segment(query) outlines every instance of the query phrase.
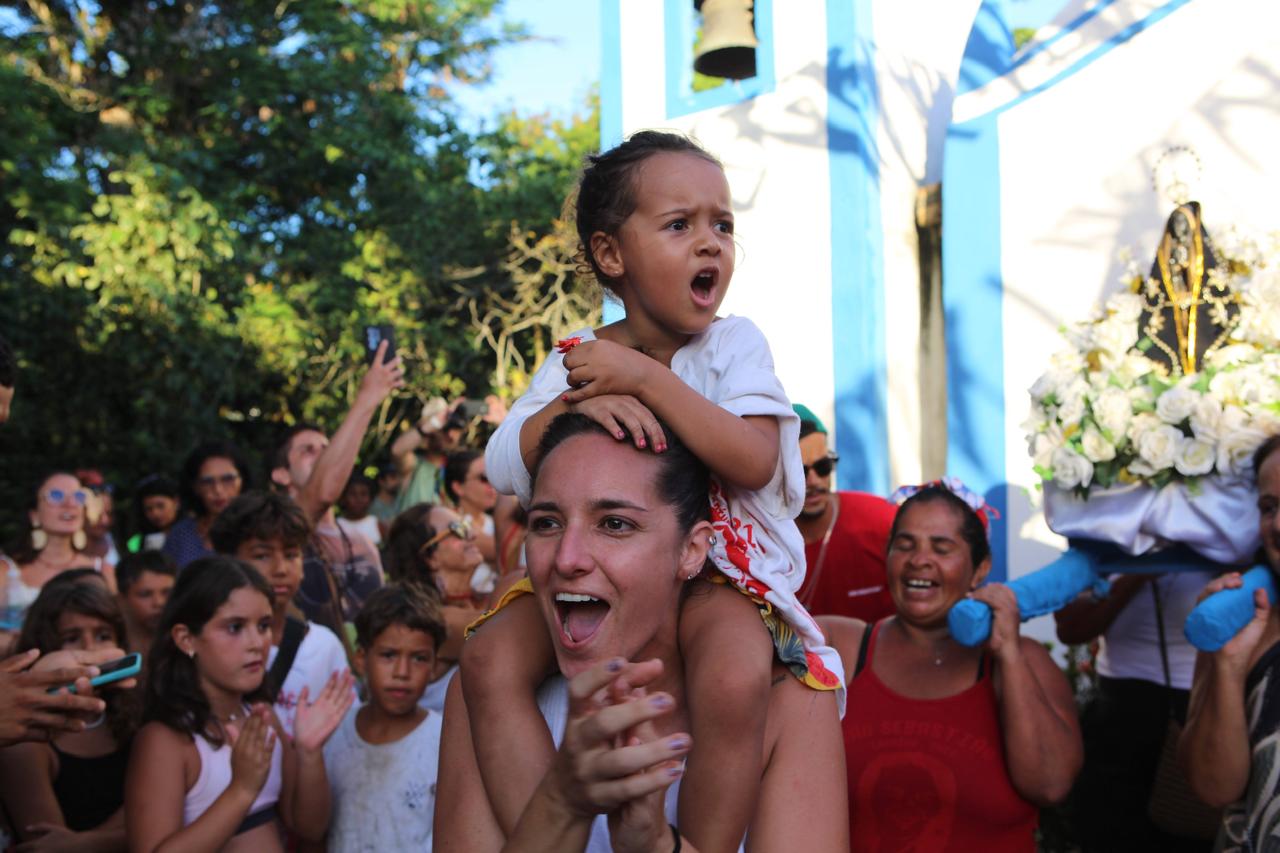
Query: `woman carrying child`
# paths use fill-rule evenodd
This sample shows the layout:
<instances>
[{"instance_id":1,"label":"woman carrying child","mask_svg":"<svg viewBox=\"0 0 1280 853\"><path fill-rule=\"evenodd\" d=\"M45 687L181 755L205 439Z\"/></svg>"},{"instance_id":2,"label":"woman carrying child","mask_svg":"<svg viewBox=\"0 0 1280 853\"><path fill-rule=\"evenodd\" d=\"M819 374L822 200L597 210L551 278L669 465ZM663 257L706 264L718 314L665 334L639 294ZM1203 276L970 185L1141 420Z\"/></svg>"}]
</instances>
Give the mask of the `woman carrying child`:
<instances>
[{"instance_id":1,"label":"woman carrying child","mask_svg":"<svg viewBox=\"0 0 1280 853\"><path fill-rule=\"evenodd\" d=\"M47 743L21 743L7 750L0 764L0 791L6 812L14 818L17 840L31 843L36 849L92 850L126 850L123 809L125 772L138 712L133 690L105 691L106 712L79 732L58 734ZM89 577L70 578L68 572L46 585L27 612L17 650L39 649L42 655L61 649L85 651L113 650L122 657L126 626L118 604L92 569L83 570Z\"/></svg>"},{"instance_id":2,"label":"woman carrying child","mask_svg":"<svg viewBox=\"0 0 1280 853\"><path fill-rule=\"evenodd\" d=\"M710 511L715 532L709 556L716 569L681 606L679 643L687 673L693 738L708 750L694 753L681 794L682 831L702 851L734 850L743 837L756 797L773 653L806 685L821 690L841 689L841 662L794 594L804 578L804 545L792 520L804 503L804 482L798 449L799 422L773 370L770 348L758 328L745 318L715 316L734 272L733 212L723 167L709 154L684 136L647 131L592 159L579 184L575 218L584 257L600 283L623 302L627 317L606 327L577 331L544 364L488 445L487 472L499 492L514 493L527 505L540 439L553 418L567 412L583 413L616 438L659 455L667 449L659 419L711 470ZM518 815L503 804L525 801L550 761L551 741L533 706L533 690L554 665L548 644L536 642L539 620L533 603L508 596L509 606L464 648L463 685L477 738L496 747L480 757L487 787L517 795L495 799L500 823L509 833ZM570 644L585 644L600 625L601 609L583 605L560 627ZM528 725L499 727L490 710L517 702Z\"/></svg>"},{"instance_id":3,"label":"woman carrying child","mask_svg":"<svg viewBox=\"0 0 1280 853\"><path fill-rule=\"evenodd\" d=\"M126 818L132 851L283 851L280 824L307 841L321 841L329 824L330 796L321 749L354 700L350 673L335 674L311 703L304 688L298 700L292 738L286 737L261 691L272 637L272 591L260 574L241 560L219 556L199 559L183 569L166 607L147 667L145 724L135 739L126 786Z\"/></svg>"}]
</instances>

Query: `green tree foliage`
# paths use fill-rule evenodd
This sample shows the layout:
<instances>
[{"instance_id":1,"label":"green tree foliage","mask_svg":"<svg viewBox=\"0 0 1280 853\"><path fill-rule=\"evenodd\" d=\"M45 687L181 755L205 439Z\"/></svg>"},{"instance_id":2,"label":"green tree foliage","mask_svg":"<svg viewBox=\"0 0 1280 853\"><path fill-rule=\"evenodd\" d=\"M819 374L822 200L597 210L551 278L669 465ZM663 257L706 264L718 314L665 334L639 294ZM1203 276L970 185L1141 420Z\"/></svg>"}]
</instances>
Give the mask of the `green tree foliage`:
<instances>
[{"instance_id":1,"label":"green tree foliage","mask_svg":"<svg viewBox=\"0 0 1280 853\"><path fill-rule=\"evenodd\" d=\"M280 0L228 4L196 0L30 1L14 6L0 59L0 332L13 342L22 365L14 420L0 432L0 523L8 531L40 470L94 464L122 482L154 470L174 471L185 452L203 437L230 437L261 456L284 424L307 419L334 427L352 398L364 359L359 336L365 323L392 323L407 364L409 390L385 407L365 449L370 454L385 445L423 396L488 393L497 360L477 336L479 318L504 322L489 309L519 287L510 264L520 239L536 242L555 232L557 215L584 153L598 143L592 114L566 121L508 116L480 135L462 130L449 90L485 78L492 49L524 35L521 29L498 22L498 0Z\"/></svg>"}]
</instances>

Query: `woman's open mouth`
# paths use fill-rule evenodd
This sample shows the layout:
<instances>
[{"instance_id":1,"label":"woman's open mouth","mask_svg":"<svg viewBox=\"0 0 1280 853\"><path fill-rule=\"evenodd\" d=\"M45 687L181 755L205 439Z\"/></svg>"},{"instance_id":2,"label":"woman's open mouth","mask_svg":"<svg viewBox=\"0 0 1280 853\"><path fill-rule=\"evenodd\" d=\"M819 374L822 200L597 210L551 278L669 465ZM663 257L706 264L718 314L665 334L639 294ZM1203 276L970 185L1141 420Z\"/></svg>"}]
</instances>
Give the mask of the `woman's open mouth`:
<instances>
[{"instance_id":1,"label":"woman's open mouth","mask_svg":"<svg viewBox=\"0 0 1280 853\"><path fill-rule=\"evenodd\" d=\"M594 636L609 613L610 608L607 603L590 595L569 593L556 593L555 598L555 606L561 633L567 647L571 648L583 645Z\"/></svg>"}]
</instances>

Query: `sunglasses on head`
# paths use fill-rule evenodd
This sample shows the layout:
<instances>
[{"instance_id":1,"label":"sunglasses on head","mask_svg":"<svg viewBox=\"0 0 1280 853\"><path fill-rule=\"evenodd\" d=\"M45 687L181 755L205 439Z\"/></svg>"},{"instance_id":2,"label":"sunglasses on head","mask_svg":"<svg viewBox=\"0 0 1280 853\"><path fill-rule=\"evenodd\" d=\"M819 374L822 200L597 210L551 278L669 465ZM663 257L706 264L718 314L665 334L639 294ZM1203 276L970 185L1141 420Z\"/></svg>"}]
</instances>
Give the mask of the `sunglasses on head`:
<instances>
[{"instance_id":1,"label":"sunglasses on head","mask_svg":"<svg viewBox=\"0 0 1280 853\"><path fill-rule=\"evenodd\" d=\"M73 499L77 505L82 507L87 504L88 494L83 488L68 492L57 488L53 488L46 491L43 496L44 500L51 505L62 505L69 497Z\"/></svg>"},{"instance_id":2,"label":"sunglasses on head","mask_svg":"<svg viewBox=\"0 0 1280 853\"><path fill-rule=\"evenodd\" d=\"M466 541L473 538L471 526L468 521L461 519L449 523L446 527L438 532L421 547L419 553L424 556L428 554L445 539L452 535L460 539Z\"/></svg>"},{"instance_id":3,"label":"sunglasses on head","mask_svg":"<svg viewBox=\"0 0 1280 853\"><path fill-rule=\"evenodd\" d=\"M818 477L825 478L831 474L839 459L838 454L833 452L815 461L810 465L802 465L806 477L811 469Z\"/></svg>"}]
</instances>

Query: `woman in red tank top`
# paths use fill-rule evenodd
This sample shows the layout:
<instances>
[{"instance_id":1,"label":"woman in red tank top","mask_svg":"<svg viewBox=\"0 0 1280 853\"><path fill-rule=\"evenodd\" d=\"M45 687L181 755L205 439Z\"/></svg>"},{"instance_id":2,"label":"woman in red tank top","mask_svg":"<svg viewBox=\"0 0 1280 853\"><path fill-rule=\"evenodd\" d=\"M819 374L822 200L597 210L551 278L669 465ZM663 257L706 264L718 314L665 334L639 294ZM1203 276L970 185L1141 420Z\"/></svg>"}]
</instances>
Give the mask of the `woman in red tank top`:
<instances>
[{"instance_id":1,"label":"woman in red tank top","mask_svg":"<svg viewBox=\"0 0 1280 853\"><path fill-rule=\"evenodd\" d=\"M913 490L897 512L889 543L886 579L897 613L874 625L838 616L819 619L843 660L848 680L848 709L842 724L846 751L852 851L1034 851L1038 807L1065 798L1082 762L1082 747L1073 697L1066 679L1040 644L1019 636L1016 598L1003 584L981 586L991 566L985 515L970 506L982 500L952 479ZM951 639L946 620L952 604L969 595L992 606L992 636L983 648L965 648Z\"/></svg>"}]
</instances>

